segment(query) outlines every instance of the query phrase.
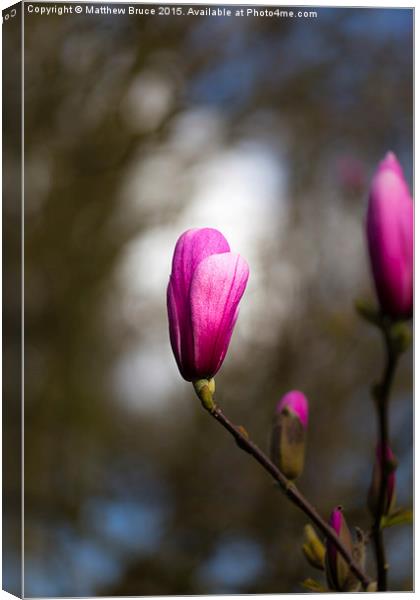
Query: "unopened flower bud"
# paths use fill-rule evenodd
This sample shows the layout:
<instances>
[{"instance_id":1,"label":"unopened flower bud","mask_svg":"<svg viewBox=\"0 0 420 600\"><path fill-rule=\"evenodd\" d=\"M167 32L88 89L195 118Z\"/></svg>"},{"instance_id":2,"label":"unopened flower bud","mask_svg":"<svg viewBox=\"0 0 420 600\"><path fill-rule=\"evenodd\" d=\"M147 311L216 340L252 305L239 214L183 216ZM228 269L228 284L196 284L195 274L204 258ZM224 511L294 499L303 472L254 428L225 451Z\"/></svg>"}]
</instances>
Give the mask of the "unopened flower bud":
<instances>
[{"instance_id":1,"label":"unopened flower bud","mask_svg":"<svg viewBox=\"0 0 420 600\"><path fill-rule=\"evenodd\" d=\"M203 379L211 380L219 370L225 358L239 311L239 304L248 282L249 268L245 260L239 255L230 251L229 244L220 232L211 228L189 229L179 238L174 251L171 274L167 290L167 305L171 346L181 375L187 381L195 381Z\"/></svg>"},{"instance_id":2,"label":"unopened flower bud","mask_svg":"<svg viewBox=\"0 0 420 600\"><path fill-rule=\"evenodd\" d=\"M372 270L379 303L384 314L397 319L403 319L412 317L413 301L413 223L414 219L412 198L401 167L395 155L389 152L379 166L372 181L370 192L366 223L367 237Z\"/></svg>"},{"instance_id":3,"label":"unopened flower bud","mask_svg":"<svg viewBox=\"0 0 420 600\"><path fill-rule=\"evenodd\" d=\"M327 539L326 548L326 570L329 587L333 590L342 592L355 591L359 588L360 584L352 573L348 564L341 555L333 541ZM343 515L341 506L339 506L332 511L329 523L336 533L343 545L353 557L353 540Z\"/></svg>"},{"instance_id":4,"label":"unopened flower bud","mask_svg":"<svg viewBox=\"0 0 420 600\"><path fill-rule=\"evenodd\" d=\"M306 558L310 565L320 570L324 570L325 566L325 546L319 538L311 524L307 524L304 529L305 541L302 547L302 550Z\"/></svg>"},{"instance_id":5,"label":"unopened flower bud","mask_svg":"<svg viewBox=\"0 0 420 600\"><path fill-rule=\"evenodd\" d=\"M383 509L383 515L389 515L394 507L396 495L396 478L395 471L397 466L397 462L394 454L389 446L385 447L385 452L382 451L382 447L379 443L376 449L376 458L373 470L371 484L369 491L368 500L369 508L373 515L376 515L378 508L378 504L380 500L380 494L382 475L383 473L386 479L385 494Z\"/></svg>"},{"instance_id":6,"label":"unopened flower bud","mask_svg":"<svg viewBox=\"0 0 420 600\"><path fill-rule=\"evenodd\" d=\"M281 399L276 408L272 432L270 453L272 461L276 464L282 473L289 479L294 480L301 474L304 464L306 431L308 423L308 403L306 397L302 392L294 390L289 392Z\"/></svg>"}]
</instances>

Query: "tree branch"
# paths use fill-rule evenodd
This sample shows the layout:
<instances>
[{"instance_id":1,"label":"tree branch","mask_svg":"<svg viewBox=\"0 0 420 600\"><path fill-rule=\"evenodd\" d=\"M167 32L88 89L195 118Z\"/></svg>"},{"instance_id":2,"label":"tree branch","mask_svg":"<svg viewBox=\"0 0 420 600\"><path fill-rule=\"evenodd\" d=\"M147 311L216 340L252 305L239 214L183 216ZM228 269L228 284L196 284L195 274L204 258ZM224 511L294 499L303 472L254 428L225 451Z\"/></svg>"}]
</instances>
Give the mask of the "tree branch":
<instances>
[{"instance_id":1,"label":"tree branch","mask_svg":"<svg viewBox=\"0 0 420 600\"><path fill-rule=\"evenodd\" d=\"M286 478L270 459L260 450L258 446L249 439L245 431L235 425L225 416L220 407L213 403L205 401L201 396L199 396L204 407L214 419L220 423L235 439L239 447L253 456L253 457L274 479L289 499L299 508L305 513L314 524L328 539L334 543L338 551L348 564L351 571L360 581L364 589L367 589L371 581L341 542L334 530L325 522L316 510L308 501L297 488L295 484Z\"/></svg>"},{"instance_id":2,"label":"tree branch","mask_svg":"<svg viewBox=\"0 0 420 600\"><path fill-rule=\"evenodd\" d=\"M381 523L385 510L388 468L387 470L387 450L389 443L388 410L390 392L398 360L398 356L393 347L389 331L386 327L383 331L385 344L386 358L386 362L382 378L380 382L374 389L374 395L376 403L378 420L378 432L381 455L380 460L381 467L380 470L381 475L379 496L372 531L376 559L378 591L387 591L387 574L389 566L387 562Z\"/></svg>"}]
</instances>

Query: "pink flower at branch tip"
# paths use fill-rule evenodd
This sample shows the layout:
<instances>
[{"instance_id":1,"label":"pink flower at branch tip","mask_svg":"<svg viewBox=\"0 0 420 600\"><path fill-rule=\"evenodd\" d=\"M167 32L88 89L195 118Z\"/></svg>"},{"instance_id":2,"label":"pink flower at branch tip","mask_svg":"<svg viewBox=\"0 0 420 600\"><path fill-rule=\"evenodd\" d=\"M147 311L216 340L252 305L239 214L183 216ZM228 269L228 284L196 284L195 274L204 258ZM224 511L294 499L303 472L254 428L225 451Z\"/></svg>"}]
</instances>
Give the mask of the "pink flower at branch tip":
<instances>
[{"instance_id":1,"label":"pink flower at branch tip","mask_svg":"<svg viewBox=\"0 0 420 600\"><path fill-rule=\"evenodd\" d=\"M182 377L188 381L195 381L201 379L211 379L219 370L225 357L239 312L239 303L245 290L250 270L245 260L238 254L231 252L228 242L220 232L213 228L189 229L179 237L175 248L170 278L167 290L167 303L171 346Z\"/></svg>"},{"instance_id":2,"label":"pink flower at branch tip","mask_svg":"<svg viewBox=\"0 0 420 600\"><path fill-rule=\"evenodd\" d=\"M366 223L367 238L372 269L377 295L382 311L389 316L395 318L408 318L412 317L413 303L413 203L401 166L393 153L389 152L379 166L375 174L371 185Z\"/></svg>"}]
</instances>

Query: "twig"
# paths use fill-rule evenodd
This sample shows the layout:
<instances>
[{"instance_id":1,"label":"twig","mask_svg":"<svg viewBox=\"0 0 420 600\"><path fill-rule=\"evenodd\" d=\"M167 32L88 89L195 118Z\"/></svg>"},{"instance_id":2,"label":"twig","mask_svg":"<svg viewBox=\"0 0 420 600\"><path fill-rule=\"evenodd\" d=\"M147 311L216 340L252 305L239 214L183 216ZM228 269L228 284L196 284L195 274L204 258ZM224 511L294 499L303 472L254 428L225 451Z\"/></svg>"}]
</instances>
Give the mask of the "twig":
<instances>
[{"instance_id":1,"label":"twig","mask_svg":"<svg viewBox=\"0 0 420 600\"><path fill-rule=\"evenodd\" d=\"M390 391L398 360L398 355L393 347L388 328L382 329L384 337L386 356L386 362L381 382L374 389L374 395L377 409L380 456L380 472L381 476L380 483L379 494L374 521L372 528L372 536L374 544L377 570L377 581L378 591L387 591L387 574L389 566L387 562L381 522L385 511L387 480L388 471L387 464L388 461L387 450L389 443L388 410Z\"/></svg>"},{"instance_id":2,"label":"twig","mask_svg":"<svg viewBox=\"0 0 420 600\"><path fill-rule=\"evenodd\" d=\"M365 591L371 582L371 581L341 542L334 530L325 522L316 510L308 501L297 488L295 484L286 478L270 459L260 450L258 446L249 439L245 431L235 425L225 416L220 407L213 403L207 401L200 396L204 407L214 419L218 421L235 439L239 447L253 456L256 461L274 478L288 498L309 517L309 518L328 539L334 543L338 551L343 557L348 564L351 571L360 581Z\"/></svg>"}]
</instances>

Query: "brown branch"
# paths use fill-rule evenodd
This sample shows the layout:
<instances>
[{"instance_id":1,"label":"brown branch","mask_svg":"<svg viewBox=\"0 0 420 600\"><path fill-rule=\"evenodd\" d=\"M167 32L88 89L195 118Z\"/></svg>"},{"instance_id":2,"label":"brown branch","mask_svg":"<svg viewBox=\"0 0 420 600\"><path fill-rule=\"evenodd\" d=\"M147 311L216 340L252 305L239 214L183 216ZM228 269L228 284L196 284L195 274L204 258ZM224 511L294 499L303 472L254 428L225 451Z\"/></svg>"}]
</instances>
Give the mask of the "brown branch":
<instances>
[{"instance_id":1,"label":"brown branch","mask_svg":"<svg viewBox=\"0 0 420 600\"><path fill-rule=\"evenodd\" d=\"M387 480L388 471L387 464L388 459L387 450L389 443L388 410L390 391L398 360L398 356L393 347L388 329L384 329L383 332L385 341L386 353L386 362L381 382L374 389L374 395L377 409L380 451L380 472L381 476L380 483L379 494L374 521L372 528L372 535L375 552L377 571L377 586L378 591L387 591L387 574L389 566L387 562L381 522L385 511Z\"/></svg>"},{"instance_id":2,"label":"brown branch","mask_svg":"<svg viewBox=\"0 0 420 600\"><path fill-rule=\"evenodd\" d=\"M253 457L275 480L288 498L299 508L304 512L324 536L334 543L338 551L348 564L351 571L360 581L364 589L367 589L371 581L341 542L336 533L323 519L316 510L301 493L293 482L287 479L275 465L260 449L256 444L251 441L245 431L237 427L225 416L220 407L197 391L204 407L214 419L220 423L235 439L239 447L253 456Z\"/></svg>"}]
</instances>

